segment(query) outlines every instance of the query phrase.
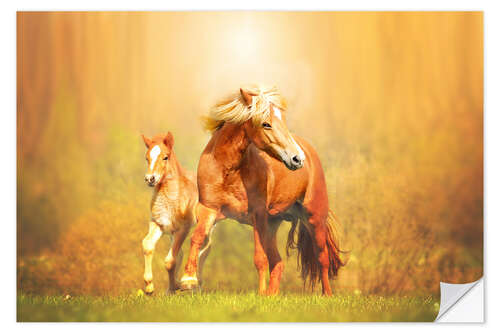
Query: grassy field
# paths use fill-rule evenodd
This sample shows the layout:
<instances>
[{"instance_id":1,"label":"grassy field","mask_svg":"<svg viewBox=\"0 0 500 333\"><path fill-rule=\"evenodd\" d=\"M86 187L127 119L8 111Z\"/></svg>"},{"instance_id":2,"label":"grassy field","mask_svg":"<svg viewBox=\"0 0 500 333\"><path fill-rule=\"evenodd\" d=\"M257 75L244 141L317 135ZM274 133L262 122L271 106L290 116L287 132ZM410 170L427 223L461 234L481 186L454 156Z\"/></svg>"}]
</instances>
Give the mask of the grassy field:
<instances>
[{"instance_id":1,"label":"grassy field","mask_svg":"<svg viewBox=\"0 0 500 333\"><path fill-rule=\"evenodd\" d=\"M144 296L92 297L73 297L67 300L62 296L39 296L19 295L17 302L17 321L77 321L134 321L157 322L201 322L205 321L218 322L236 321L249 322L324 322L347 321L433 321L439 310L438 300L434 297L392 297L353 295L340 295L329 298L315 295L286 294L276 297L261 297L253 293L205 293L201 294L181 294L169 296L164 295L149 297Z\"/></svg>"}]
</instances>

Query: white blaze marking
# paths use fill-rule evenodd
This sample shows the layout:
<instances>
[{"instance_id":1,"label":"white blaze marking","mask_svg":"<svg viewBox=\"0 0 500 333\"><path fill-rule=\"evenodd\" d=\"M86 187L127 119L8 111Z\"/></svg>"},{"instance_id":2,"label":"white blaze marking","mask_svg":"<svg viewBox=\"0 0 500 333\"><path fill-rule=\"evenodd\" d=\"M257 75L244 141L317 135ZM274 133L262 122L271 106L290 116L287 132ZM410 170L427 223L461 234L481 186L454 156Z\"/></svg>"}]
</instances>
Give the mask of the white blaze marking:
<instances>
[{"instance_id":1,"label":"white blaze marking","mask_svg":"<svg viewBox=\"0 0 500 333\"><path fill-rule=\"evenodd\" d=\"M150 152L150 160L151 158L150 166L150 170L153 171L155 163L156 163L156 159L157 159L161 152L161 148L157 145L153 147Z\"/></svg>"},{"instance_id":2,"label":"white blaze marking","mask_svg":"<svg viewBox=\"0 0 500 333\"><path fill-rule=\"evenodd\" d=\"M275 116L281 120L282 119L281 115L281 111L277 108L273 107L272 108L274 112Z\"/></svg>"},{"instance_id":3,"label":"white blaze marking","mask_svg":"<svg viewBox=\"0 0 500 333\"><path fill-rule=\"evenodd\" d=\"M301 148L297 143L293 137L292 136L292 140L296 147L299 153L299 157L303 162L305 159L305 154Z\"/></svg>"}]
</instances>

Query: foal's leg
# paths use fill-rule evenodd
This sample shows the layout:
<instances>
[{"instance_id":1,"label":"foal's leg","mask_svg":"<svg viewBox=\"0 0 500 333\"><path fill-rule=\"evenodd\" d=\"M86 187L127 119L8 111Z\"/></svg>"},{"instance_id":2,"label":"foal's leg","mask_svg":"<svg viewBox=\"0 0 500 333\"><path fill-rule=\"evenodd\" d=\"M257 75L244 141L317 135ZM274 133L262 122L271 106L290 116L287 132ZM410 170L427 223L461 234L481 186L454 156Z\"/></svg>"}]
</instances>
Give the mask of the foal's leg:
<instances>
[{"instance_id":1,"label":"foal's leg","mask_svg":"<svg viewBox=\"0 0 500 333\"><path fill-rule=\"evenodd\" d=\"M269 266L268 258L264 246L267 235L267 214L256 214L253 216L254 236L254 241L255 245L254 254L254 261L259 277L259 294L264 295L266 294L266 272Z\"/></svg>"},{"instance_id":2,"label":"foal's leg","mask_svg":"<svg viewBox=\"0 0 500 333\"><path fill-rule=\"evenodd\" d=\"M181 267L183 259L183 255L182 244L181 247L179 250L176 260L175 276L178 276L178 273ZM179 288L178 284L177 282L177 285Z\"/></svg>"},{"instance_id":3,"label":"foal's leg","mask_svg":"<svg viewBox=\"0 0 500 333\"><path fill-rule=\"evenodd\" d=\"M150 222L149 227L149 231L142 243L145 262L144 280L146 285L145 290L146 294L153 294L154 288L152 281L153 277L152 270L152 261L154 249L157 242L161 236L162 232L159 226L154 222Z\"/></svg>"},{"instance_id":4,"label":"foal's leg","mask_svg":"<svg viewBox=\"0 0 500 333\"><path fill-rule=\"evenodd\" d=\"M173 240L172 245L165 259L165 266L169 276L169 291L174 291L178 289L176 278L176 274L177 268L182 262L182 255L180 261L177 261L179 253L181 253L181 247L188 233L188 229L183 229L178 231L173 234Z\"/></svg>"},{"instance_id":5,"label":"foal's leg","mask_svg":"<svg viewBox=\"0 0 500 333\"><path fill-rule=\"evenodd\" d=\"M197 223L191 238L191 246L189 256L185 268L184 276L181 279L181 289L188 290L196 288L199 286L197 275L198 265L198 260L200 249L205 240L205 239L215 222L217 215L217 211L198 203L196 210L196 215Z\"/></svg>"},{"instance_id":6,"label":"foal's leg","mask_svg":"<svg viewBox=\"0 0 500 333\"><path fill-rule=\"evenodd\" d=\"M279 291L280 282L284 268L284 264L281 257L277 247L277 242L276 237L277 231L281 223L281 220L270 220L269 223L269 231L266 238L265 247L269 263L270 280L269 283L268 295L277 295Z\"/></svg>"}]
</instances>

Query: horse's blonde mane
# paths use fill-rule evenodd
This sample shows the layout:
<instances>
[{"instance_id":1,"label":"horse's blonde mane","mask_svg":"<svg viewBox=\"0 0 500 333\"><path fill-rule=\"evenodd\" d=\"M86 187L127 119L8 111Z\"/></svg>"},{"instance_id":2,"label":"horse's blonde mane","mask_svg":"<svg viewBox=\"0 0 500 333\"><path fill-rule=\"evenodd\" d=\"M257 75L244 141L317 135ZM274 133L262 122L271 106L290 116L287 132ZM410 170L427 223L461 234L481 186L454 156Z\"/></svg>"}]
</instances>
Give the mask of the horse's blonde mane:
<instances>
[{"instance_id":1,"label":"horse's blonde mane","mask_svg":"<svg viewBox=\"0 0 500 333\"><path fill-rule=\"evenodd\" d=\"M286 101L278 91L275 86L251 85L241 88L253 96L251 105L247 105L239 91L218 102L203 119L205 129L212 132L220 128L226 122L240 124L250 119L256 124L265 121L270 115L270 104L277 106L283 111L287 109Z\"/></svg>"}]
</instances>

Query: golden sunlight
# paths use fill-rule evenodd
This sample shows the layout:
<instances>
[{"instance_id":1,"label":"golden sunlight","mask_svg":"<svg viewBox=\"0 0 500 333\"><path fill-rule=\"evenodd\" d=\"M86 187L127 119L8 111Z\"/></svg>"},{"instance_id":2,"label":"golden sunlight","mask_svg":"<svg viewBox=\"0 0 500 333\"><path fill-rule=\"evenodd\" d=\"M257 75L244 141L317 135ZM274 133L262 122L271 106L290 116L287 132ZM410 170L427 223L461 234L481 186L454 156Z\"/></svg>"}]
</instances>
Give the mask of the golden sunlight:
<instances>
[{"instance_id":1,"label":"golden sunlight","mask_svg":"<svg viewBox=\"0 0 500 333\"><path fill-rule=\"evenodd\" d=\"M222 43L228 52L228 60L242 66L252 66L259 63L265 56L265 32L261 30L262 26L252 17L252 13L245 13L237 23L233 24L223 32L223 36L218 43Z\"/></svg>"}]
</instances>

